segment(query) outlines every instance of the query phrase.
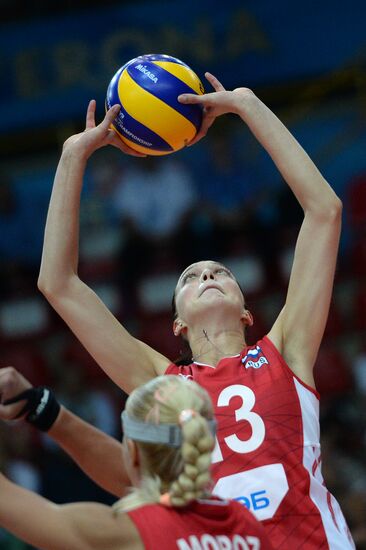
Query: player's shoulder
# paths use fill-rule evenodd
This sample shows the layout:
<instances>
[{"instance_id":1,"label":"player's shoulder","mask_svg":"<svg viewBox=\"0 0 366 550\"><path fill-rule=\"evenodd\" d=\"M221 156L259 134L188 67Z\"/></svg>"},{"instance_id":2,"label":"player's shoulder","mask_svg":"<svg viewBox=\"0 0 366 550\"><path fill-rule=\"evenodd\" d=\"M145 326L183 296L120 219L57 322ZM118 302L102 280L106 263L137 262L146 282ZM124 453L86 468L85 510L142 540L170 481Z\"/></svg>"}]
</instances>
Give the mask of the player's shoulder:
<instances>
[{"instance_id":1,"label":"player's shoulder","mask_svg":"<svg viewBox=\"0 0 366 550\"><path fill-rule=\"evenodd\" d=\"M270 358L279 362L285 364L285 360L283 356L282 351L279 346L277 341L273 339L272 333L270 332L262 337L261 339L257 341L255 347L259 348L264 354Z\"/></svg>"},{"instance_id":2,"label":"player's shoulder","mask_svg":"<svg viewBox=\"0 0 366 550\"><path fill-rule=\"evenodd\" d=\"M278 350L268 336L264 336L255 343L245 347L242 353L242 358L241 360L244 365L255 366L264 364L269 364L275 362L283 362L283 358Z\"/></svg>"}]
</instances>

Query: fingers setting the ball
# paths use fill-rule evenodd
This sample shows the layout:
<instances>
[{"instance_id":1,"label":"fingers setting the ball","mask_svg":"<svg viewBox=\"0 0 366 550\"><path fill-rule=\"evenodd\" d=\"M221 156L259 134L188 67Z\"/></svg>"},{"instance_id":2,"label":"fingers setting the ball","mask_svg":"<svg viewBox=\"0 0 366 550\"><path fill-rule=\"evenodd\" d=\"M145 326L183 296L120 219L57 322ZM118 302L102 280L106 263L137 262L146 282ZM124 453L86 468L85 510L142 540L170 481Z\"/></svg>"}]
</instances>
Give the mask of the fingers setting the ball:
<instances>
[{"instance_id":1,"label":"fingers setting the ball","mask_svg":"<svg viewBox=\"0 0 366 550\"><path fill-rule=\"evenodd\" d=\"M206 79L208 80L215 90L216 91L226 91L224 87L218 79L212 74L208 72L206 72L205 75Z\"/></svg>"},{"instance_id":2,"label":"fingers setting the ball","mask_svg":"<svg viewBox=\"0 0 366 550\"><path fill-rule=\"evenodd\" d=\"M117 117L119 112L121 108L120 105L116 104L118 105L114 105L107 111L103 121L102 120L101 126L107 130L111 125L116 117Z\"/></svg>"},{"instance_id":3,"label":"fingers setting the ball","mask_svg":"<svg viewBox=\"0 0 366 550\"><path fill-rule=\"evenodd\" d=\"M120 111L121 109L121 105L117 104L115 104L108 110L107 115L109 115L112 119L116 117Z\"/></svg>"},{"instance_id":4,"label":"fingers setting the ball","mask_svg":"<svg viewBox=\"0 0 366 550\"><path fill-rule=\"evenodd\" d=\"M182 94L178 96L178 100L180 103L187 104L198 104L203 102L204 95L188 94Z\"/></svg>"},{"instance_id":5,"label":"fingers setting the ball","mask_svg":"<svg viewBox=\"0 0 366 550\"><path fill-rule=\"evenodd\" d=\"M96 106L96 102L93 98L88 105L86 117L86 129L89 129L95 127L95 118Z\"/></svg>"},{"instance_id":6,"label":"fingers setting the ball","mask_svg":"<svg viewBox=\"0 0 366 550\"><path fill-rule=\"evenodd\" d=\"M193 104L206 104L207 100L211 94L207 93L202 95L190 94L182 94L178 96L178 102L186 104L186 103ZM205 76L208 81L212 86L216 92L221 92L226 90L219 80L215 76L206 71Z\"/></svg>"}]
</instances>

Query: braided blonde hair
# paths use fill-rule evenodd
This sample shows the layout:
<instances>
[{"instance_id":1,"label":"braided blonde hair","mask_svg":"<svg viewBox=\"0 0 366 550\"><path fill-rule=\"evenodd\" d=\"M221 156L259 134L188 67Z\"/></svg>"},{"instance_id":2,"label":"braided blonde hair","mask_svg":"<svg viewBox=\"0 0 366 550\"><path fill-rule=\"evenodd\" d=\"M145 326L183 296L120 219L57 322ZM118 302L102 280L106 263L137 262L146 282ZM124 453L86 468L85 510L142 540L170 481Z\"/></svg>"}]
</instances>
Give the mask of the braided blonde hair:
<instances>
[{"instance_id":1,"label":"braided blonde hair","mask_svg":"<svg viewBox=\"0 0 366 550\"><path fill-rule=\"evenodd\" d=\"M206 391L192 380L187 380L179 376L165 375L157 377L133 391L126 403L126 412L134 419L155 424L180 424L182 432L182 445L178 448L173 448L164 444L136 441L139 451L142 477L140 487L132 489L129 495L119 500L114 506L115 511L127 511L145 504L159 502L176 507L185 506L191 501L208 495L211 482L210 469L214 440L207 421L213 419L213 409L210 397Z\"/></svg>"}]
</instances>

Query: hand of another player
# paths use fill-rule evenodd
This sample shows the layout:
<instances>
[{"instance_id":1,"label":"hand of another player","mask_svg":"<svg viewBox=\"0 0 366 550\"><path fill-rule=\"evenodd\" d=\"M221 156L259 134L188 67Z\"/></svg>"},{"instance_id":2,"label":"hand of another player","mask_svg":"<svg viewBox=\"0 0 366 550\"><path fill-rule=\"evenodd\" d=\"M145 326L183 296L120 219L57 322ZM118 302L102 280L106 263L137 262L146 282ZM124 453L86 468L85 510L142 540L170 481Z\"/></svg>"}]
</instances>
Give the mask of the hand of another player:
<instances>
[{"instance_id":1,"label":"hand of another player","mask_svg":"<svg viewBox=\"0 0 366 550\"><path fill-rule=\"evenodd\" d=\"M4 402L32 387L29 381L14 368L12 367L7 367L3 368L0 368L0 419L5 420L10 420L15 418L22 409L25 403L23 400L13 404L4 405Z\"/></svg>"},{"instance_id":2,"label":"hand of another player","mask_svg":"<svg viewBox=\"0 0 366 550\"><path fill-rule=\"evenodd\" d=\"M206 135L208 130L218 116L228 113L238 113L239 105L243 91L250 92L248 88L238 88L232 91L227 91L217 78L209 72L205 72L205 77L215 90L214 92L201 95L195 94L181 94L178 98L178 102L186 104L199 104L203 106L203 118L201 127L194 139L190 142L188 146L195 144Z\"/></svg>"},{"instance_id":3,"label":"hand of another player","mask_svg":"<svg viewBox=\"0 0 366 550\"><path fill-rule=\"evenodd\" d=\"M86 116L86 123L85 130L78 134L72 136L67 139L64 144L63 151L74 149L86 159L90 157L92 153L98 149L107 145L111 145L119 149L123 152L132 156L141 157L147 156L134 150L129 147L121 140L116 132L111 128L111 124L118 114L120 109L119 105L112 106L107 112L102 122L97 126L95 122L96 101L92 99L89 103Z\"/></svg>"}]
</instances>

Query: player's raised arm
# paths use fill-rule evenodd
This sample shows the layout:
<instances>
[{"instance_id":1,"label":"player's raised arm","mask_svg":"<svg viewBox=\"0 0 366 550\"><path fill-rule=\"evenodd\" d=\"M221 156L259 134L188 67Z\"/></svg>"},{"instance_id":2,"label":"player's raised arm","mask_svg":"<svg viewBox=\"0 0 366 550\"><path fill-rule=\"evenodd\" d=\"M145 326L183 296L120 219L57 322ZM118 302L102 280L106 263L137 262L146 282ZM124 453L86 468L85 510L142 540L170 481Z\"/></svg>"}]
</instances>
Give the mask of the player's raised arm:
<instances>
[{"instance_id":1,"label":"player's raised arm","mask_svg":"<svg viewBox=\"0 0 366 550\"><path fill-rule=\"evenodd\" d=\"M95 101L91 101L88 108L85 132L69 137L65 143L56 173L46 223L43 252L38 284L41 291L96 361L115 382L127 392L156 375L162 373L169 363L167 359L131 336L122 326L93 291L79 277L77 272L78 266L79 219L80 199L84 173L87 161L91 154L100 147L111 144L130 154L137 156L145 156L129 149L109 127L118 112L118 107L111 107L101 124L95 126Z\"/></svg>"},{"instance_id":2,"label":"player's raised arm","mask_svg":"<svg viewBox=\"0 0 366 550\"><path fill-rule=\"evenodd\" d=\"M180 101L190 103L201 103L204 107L205 115L201 130L192 144L203 137L217 116L229 112L238 114L271 157L282 176L293 192L304 212L304 218L297 241L294 261L285 306L269 334L271 339L282 354L293 371L309 384L313 384L312 370L327 321L334 276L341 224L341 202L307 154L288 130L270 109L248 88L238 88L231 92L225 90L219 81L207 72L207 78L216 91L202 96L186 95L180 97Z\"/></svg>"},{"instance_id":3,"label":"player's raised arm","mask_svg":"<svg viewBox=\"0 0 366 550\"><path fill-rule=\"evenodd\" d=\"M285 306L269 334L270 337L294 372L310 385L314 384L312 370L323 335L328 316L334 278L341 226L341 202L308 155L278 118L257 98L252 94L248 96L245 91L239 114L271 157L286 182L293 192L304 212L304 218L298 236Z\"/></svg>"}]
</instances>

